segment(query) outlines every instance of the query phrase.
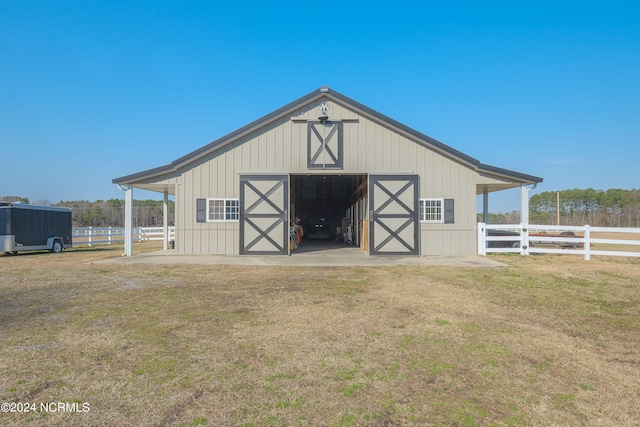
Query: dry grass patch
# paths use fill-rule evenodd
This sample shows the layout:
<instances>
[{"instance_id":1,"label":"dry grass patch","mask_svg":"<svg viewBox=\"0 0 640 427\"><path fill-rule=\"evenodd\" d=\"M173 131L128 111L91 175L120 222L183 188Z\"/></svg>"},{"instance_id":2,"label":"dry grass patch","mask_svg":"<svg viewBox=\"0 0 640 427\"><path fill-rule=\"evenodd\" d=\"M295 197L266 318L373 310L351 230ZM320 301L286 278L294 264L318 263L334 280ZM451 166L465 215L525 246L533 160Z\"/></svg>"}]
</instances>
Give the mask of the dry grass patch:
<instances>
[{"instance_id":1,"label":"dry grass patch","mask_svg":"<svg viewBox=\"0 0 640 427\"><path fill-rule=\"evenodd\" d=\"M640 416L639 355L640 262L627 259L582 261L578 256L495 257L509 266L495 269L442 267L308 268L117 264L91 264L92 260L119 255L119 249L0 257L3 276L0 307L0 398L10 402L89 402L89 413L0 413L0 423L8 425L257 425L380 425L635 425Z\"/></svg>"},{"instance_id":2,"label":"dry grass patch","mask_svg":"<svg viewBox=\"0 0 640 427\"><path fill-rule=\"evenodd\" d=\"M614 251L627 252L640 252L640 245L625 244L615 243L617 244L609 243L598 243L590 245L592 250ZM640 235L637 233L627 233L605 232L591 232L591 238L604 239L634 241L640 240Z\"/></svg>"}]
</instances>

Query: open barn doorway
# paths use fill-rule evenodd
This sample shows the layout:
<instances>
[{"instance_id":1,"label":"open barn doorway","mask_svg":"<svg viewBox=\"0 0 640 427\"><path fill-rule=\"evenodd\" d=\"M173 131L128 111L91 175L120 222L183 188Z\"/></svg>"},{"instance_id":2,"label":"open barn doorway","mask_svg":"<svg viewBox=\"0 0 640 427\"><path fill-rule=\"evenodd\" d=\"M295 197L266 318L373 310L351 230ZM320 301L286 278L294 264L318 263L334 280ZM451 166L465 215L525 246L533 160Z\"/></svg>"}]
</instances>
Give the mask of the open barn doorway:
<instances>
[{"instance_id":1,"label":"open barn doorway","mask_svg":"<svg viewBox=\"0 0 640 427\"><path fill-rule=\"evenodd\" d=\"M293 245L292 254L350 248L368 250L367 206L368 176L364 174L311 174L307 175L290 175L290 213L293 225L301 226L303 231L301 246Z\"/></svg>"}]
</instances>

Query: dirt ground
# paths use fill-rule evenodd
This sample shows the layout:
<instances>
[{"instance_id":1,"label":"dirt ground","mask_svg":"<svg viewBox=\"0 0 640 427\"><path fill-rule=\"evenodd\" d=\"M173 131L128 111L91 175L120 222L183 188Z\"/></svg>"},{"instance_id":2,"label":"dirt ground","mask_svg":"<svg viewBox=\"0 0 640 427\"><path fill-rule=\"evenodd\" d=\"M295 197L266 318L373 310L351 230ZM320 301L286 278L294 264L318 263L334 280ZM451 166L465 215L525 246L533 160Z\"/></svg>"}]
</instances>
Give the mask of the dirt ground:
<instances>
[{"instance_id":1,"label":"dirt ground","mask_svg":"<svg viewBox=\"0 0 640 427\"><path fill-rule=\"evenodd\" d=\"M121 248L80 248L60 254L36 253L0 257L0 401L8 403L9 412L0 412L0 425L67 425L144 426L195 425L456 426L510 425L633 426L640 417L640 265L639 259L594 257L590 262L573 255L495 256L506 267L298 267L99 264L94 261L120 255Z\"/></svg>"}]
</instances>

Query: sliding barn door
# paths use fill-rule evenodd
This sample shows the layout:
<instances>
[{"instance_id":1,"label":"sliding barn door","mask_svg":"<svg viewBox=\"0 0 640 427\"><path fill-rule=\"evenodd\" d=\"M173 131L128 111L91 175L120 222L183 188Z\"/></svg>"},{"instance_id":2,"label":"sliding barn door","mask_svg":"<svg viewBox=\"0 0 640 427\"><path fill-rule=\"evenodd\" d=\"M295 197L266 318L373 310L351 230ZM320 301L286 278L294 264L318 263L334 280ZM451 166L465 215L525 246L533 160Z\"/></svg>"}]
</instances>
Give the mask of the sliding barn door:
<instances>
[{"instance_id":1,"label":"sliding barn door","mask_svg":"<svg viewBox=\"0 0 640 427\"><path fill-rule=\"evenodd\" d=\"M240 255L289 255L289 230L287 209L289 188L287 175L262 176L258 175L241 175L240 180Z\"/></svg>"},{"instance_id":2,"label":"sliding barn door","mask_svg":"<svg viewBox=\"0 0 640 427\"><path fill-rule=\"evenodd\" d=\"M369 246L371 255L419 255L419 223L418 210L419 200L418 175L369 175L370 222L369 229Z\"/></svg>"}]
</instances>

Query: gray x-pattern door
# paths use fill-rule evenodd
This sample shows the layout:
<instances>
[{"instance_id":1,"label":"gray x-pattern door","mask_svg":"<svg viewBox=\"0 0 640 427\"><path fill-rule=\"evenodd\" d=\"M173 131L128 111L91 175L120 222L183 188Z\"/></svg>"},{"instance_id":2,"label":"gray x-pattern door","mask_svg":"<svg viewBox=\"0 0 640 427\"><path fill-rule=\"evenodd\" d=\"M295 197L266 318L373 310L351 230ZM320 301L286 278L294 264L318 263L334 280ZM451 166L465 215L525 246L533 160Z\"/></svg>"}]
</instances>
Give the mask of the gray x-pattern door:
<instances>
[{"instance_id":1,"label":"gray x-pattern door","mask_svg":"<svg viewBox=\"0 0 640 427\"><path fill-rule=\"evenodd\" d=\"M418 175L369 175L369 199L370 207L369 246L371 255L419 255L419 223L418 210L419 200Z\"/></svg>"},{"instance_id":2,"label":"gray x-pattern door","mask_svg":"<svg viewBox=\"0 0 640 427\"><path fill-rule=\"evenodd\" d=\"M309 169L343 169L343 143L342 122L320 121L307 122L307 160Z\"/></svg>"},{"instance_id":3,"label":"gray x-pattern door","mask_svg":"<svg viewBox=\"0 0 640 427\"><path fill-rule=\"evenodd\" d=\"M240 255L288 255L289 247L288 243L289 239L288 214L288 175L241 175L240 180Z\"/></svg>"}]
</instances>

